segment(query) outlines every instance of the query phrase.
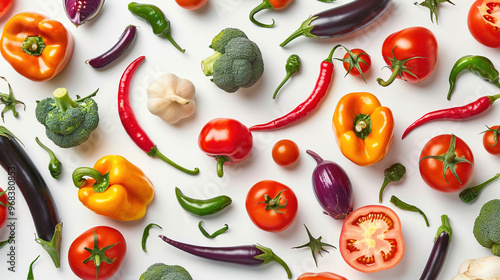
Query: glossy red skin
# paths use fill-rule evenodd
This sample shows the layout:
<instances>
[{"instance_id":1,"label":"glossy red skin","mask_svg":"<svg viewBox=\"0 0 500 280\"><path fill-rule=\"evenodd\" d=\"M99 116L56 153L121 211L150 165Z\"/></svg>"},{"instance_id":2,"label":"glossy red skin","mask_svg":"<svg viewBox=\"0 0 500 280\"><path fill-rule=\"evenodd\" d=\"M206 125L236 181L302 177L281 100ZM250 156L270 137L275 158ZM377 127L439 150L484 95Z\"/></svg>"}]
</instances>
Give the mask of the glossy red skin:
<instances>
[{"instance_id":1,"label":"glossy red skin","mask_svg":"<svg viewBox=\"0 0 500 280\"><path fill-rule=\"evenodd\" d=\"M429 77L433 71L438 57L438 46L437 41L434 35L429 29L422 27L409 27L394 33L388 36L383 43L382 50L382 55L386 64L390 66L391 64L388 58L396 57L398 60L402 60L413 57L424 57L409 60L404 64L416 77L407 73L402 73L403 79L411 83L417 83L422 81ZM394 57L392 53L394 47Z\"/></svg>"},{"instance_id":2,"label":"glossy red skin","mask_svg":"<svg viewBox=\"0 0 500 280\"><path fill-rule=\"evenodd\" d=\"M360 58L367 63L365 63L359 62L360 68L363 74L367 73L370 70L371 66L371 58L364 50L357 48L349 50L356 56L360 54L362 54L358 57ZM352 68L350 72L347 72L351 75L357 77L361 77L361 73L355 68ZM343 62L343 66L346 71L349 71L349 66L351 65L347 62ZM344 59L348 58L350 53L346 53L343 58Z\"/></svg>"},{"instance_id":3,"label":"glossy red skin","mask_svg":"<svg viewBox=\"0 0 500 280\"><path fill-rule=\"evenodd\" d=\"M499 139L495 140L494 134L492 130L487 130L483 135L483 145L486 151L491 154L494 155L500 155L500 141ZM493 126L489 128L493 130L498 130L499 126L497 125L498 126ZM500 138L500 134L498 137Z\"/></svg>"},{"instance_id":4,"label":"glossy red skin","mask_svg":"<svg viewBox=\"0 0 500 280\"><path fill-rule=\"evenodd\" d=\"M403 257L405 249L404 240L402 235L400 219L394 211L386 206L378 205L368 205L355 210L344 220L340 236L339 245L339 249L342 256L348 265L359 271L367 273L375 272L391 268L398 264ZM361 242L357 245L359 250L351 250L356 247L350 247L351 241L362 240L369 237L361 227L355 222L360 218L373 213L377 214L373 220L382 221L376 225L393 225L379 228L371 234L376 245L372 253L380 257L381 253L380 248L385 245L391 245L391 250L383 250L391 257L381 263L376 256L374 263L370 264L357 260L362 257L364 252L363 248L364 242ZM382 235L384 238L377 238Z\"/></svg>"},{"instance_id":5,"label":"glossy red skin","mask_svg":"<svg viewBox=\"0 0 500 280\"><path fill-rule=\"evenodd\" d=\"M300 153L299 149L297 144L291 140L287 139L284 139L279 141L273 146L272 151L272 157L276 164L280 165L285 167L294 164L298 160Z\"/></svg>"},{"instance_id":6,"label":"glossy red skin","mask_svg":"<svg viewBox=\"0 0 500 280\"><path fill-rule=\"evenodd\" d=\"M199 135L198 143L201 150L205 152L207 155L215 157L226 156L232 160L224 163L227 164L234 164L243 161L249 154L253 145L253 138L251 133L247 127L238 121L230 118L217 118L208 122L202 129Z\"/></svg>"},{"instance_id":7,"label":"glossy red skin","mask_svg":"<svg viewBox=\"0 0 500 280\"><path fill-rule=\"evenodd\" d=\"M12 5L13 4L13 0L0 0L0 17L1 17L8 12L8 11Z\"/></svg>"},{"instance_id":8,"label":"glossy red skin","mask_svg":"<svg viewBox=\"0 0 500 280\"><path fill-rule=\"evenodd\" d=\"M112 260L116 258L112 264L102 263L99 273L99 280L103 280L111 278L119 269L125 257L127 247L126 242L122 234L116 229L106 226L98 226L89 229L76 238L70 246L68 254L68 260L70 267L74 274L84 280L96 280L96 269L93 261L90 261L84 264L83 261L89 257L91 254L84 249L86 247L92 249L94 246L94 231L96 231L98 238L98 244L101 249L109 245L117 243L115 246L106 251L105 255Z\"/></svg>"},{"instance_id":9,"label":"glossy red skin","mask_svg":"<svg viewBox=\"0 0 500 280\"><path fill-rule=\"evenodd\" d=\"M300 275L297 279L298 280L347 280L347 278L331 272L326 272L314 273L308 272Z\"/></svg>"},{"instance_id":10,"label":"glossy red skin","mask_svg":"<svg viewBox=\"0 0 500 280\"><path fill-rule=\"evenodd\" d=\"M245 204L248 215L254 224L261 229L270 232L279 232L284 230L290 226L296 218L298 207L298 201L296 196L292 189L281 183L271 180L264 180L255 184L249 191L247 195ZM277 213L273 210L265 210L266 204L261 202L265 201L264 195L267 194L271 198L275 198L280 191L284 191L280 195L279 204L286 204L287 207L277 210L282 213Z\"/></svg>"},{"instance_id":11,"label":"glossy red skin","mask_svg":"<svg viewBox=\"0 0 500 280\"><path fill-rule=\"evenodd\" d=\"M434 189L443 192L455 192L460 190L468 184L472 176L474 168L474 158L471 150L467 144L463 140L456 136L456 143L455 152L457 157L461 157L463 156L472 163L472 165L468 163L460 163L456 165L456 172L460 179L461 183L455 178L449 169L446 172L444 177L443 174L443 163L438 160L430 158L420 161L419 168L421 176L425 183ZM421 152L420 159L426 156L433 155L440 155L446 153L449 147L451 136L451 134L442 134L431 139L426 143Z\"/></svg>"},{"instance_id":12,"label":"glossy red skin","mask_svg":"<svg viewBox=\"0 0 500 280\"><path fill-rule=\"evenodd\" d=\"M499 19L495 24L492 20L487 21L484 17L485 14L482 13L478 7L486 4L490 7L494 8L497 11L492 13L498 13L498 10L500 10L500 0L476 0L471 6L468 15L467 20L467 24L470 32L473 37L480 43L486 46L493 48L500 48L500 23ZM497 18L500 19L500 18L497 14Z\"/></svg>"},{"instance_id":13,"label":"glossy red skin","mask_svg":"<svg viewBox=\"0 0 500 280\"><path fill-rule=\"evenodd\" d=\"M209 0L176 0L177 4L183 8L190 10L195 10L200 8L204 6L208 1Z\"/></svg>"},{"instance_id":14,"label":"glossy red skin","mask_svg":"<svg viewBox=\"0 0 500 280\"><path fill-rule=\"evenodd\" d=\"M6 206L0 205L0 228L2 228L5 224L7 220L8 212L8 206ZM8 205L8 197L6 193L0 196L0 203L1 201L4 205ZM0 193L2 193L4 191L1 187L0 189Z\"/></svg>"}]
</instances>

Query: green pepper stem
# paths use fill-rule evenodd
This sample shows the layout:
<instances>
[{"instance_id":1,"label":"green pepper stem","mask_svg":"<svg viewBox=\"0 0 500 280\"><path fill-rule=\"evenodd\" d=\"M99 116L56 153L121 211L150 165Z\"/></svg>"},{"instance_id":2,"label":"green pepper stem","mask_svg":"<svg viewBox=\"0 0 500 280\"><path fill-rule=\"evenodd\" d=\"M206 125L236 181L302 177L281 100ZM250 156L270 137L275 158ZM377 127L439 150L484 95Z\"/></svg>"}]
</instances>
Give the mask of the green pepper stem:
<instances>
[{"instance_id":1,"label":"green pepper stem","mask_svg":"<svg viewBox=\"0 0 500 280\"><path fill-rule=\"evenodd\" d=\"M185 49L181 48L175 41L172 37L170 33L170 32L167 33L162 35L161 37L164 38L168 39L172 44L173 45L177 48L180 52L185 53Z\"/></svg>"},{"instance_id":2,"label":"green pepper stem","mask_svg":"<svg viewBox=\"0 0 500 280\"><path fill-rule=\"evenodd\" d=\"M82 177L87 176L93 178L96 182L92 185L95 192L98 193L103 192L110 186L109 172L102 174L98 171L92 168L88 167L81 167L76 169L75 169L72 175L72 179L74 184L77 188L81 188L86 184L87 180Z\"/></svg>"},{"instance_id":3,"label":"green pepper stem","mask_svg":"<svg viewBox=\"0 0 500 280\"><path fill-rule=\"evenodd\" d=\"M379 203L382 203L382 200L383 192L385 188L388 184L390 182L392 182L386 178L385 178L379 192Z\"/></svg>"},{"instance_id":4,"label":"green pepper stem","mask_svg":"<svg viewBox=\"0 0 500 280\"><path fill-rule=\"evenodd\" d=\"M250 21L257 25L261 27L269 28L274 26L275 22L273 18L272 21L272 23L270 24L264 24L260 22L257 21L254 17L256 13L262 10L267 9L272 9L274 8L272 4L271 5L270 0L264 0L263 2L253 9L251 11L249 15L249 17Z\"/></svg>"},{"instance_id":5,"label":"green pepper stem","mask_svg":"<svg viewBox=\"0 0 500 280\"><path fill-rule=\"evenodd\" d=\"M263 252L262 254L255 257L255 258L263 261L262 265L266 264L272 261L274 261L280 264L285 270L287 274L288 279L292 279L292 274L287 264L279 257L269 248L257 244L255 247Z\"/></svg>"},{"instance_id":6,"label":"green pepper stem","mask_svg":"<svg viewBox=\"0 0 500 280\"><path fill-rule=\"evenodd\" d=\"M56 268L60 268L60 253L61 249L62 233L62 223L60 223L55 226L55 230L52 239L49 241L44 240L40 238L34 240L38 243L47 251L51 258Z\"/></svg>"},{"instance_id":7,"label":"green pepper stem","mask_svg":"<svg viewBox=\"0 0 500 280\"><path fill-rule=\"evenodd\" d=\"M146 154L149 156L158 158L164 161L179 170L188 174L192 175L196 175L199 173L199 169L195 168L192 170L187 169L177 164L168 158L159 151L156 145L151 148L151 150Z\"/></svg>"},{"instance_id":8,"label":"green pepper stem","mask_svg":"<svg viewBox=\"0 0 500 280\"><path fill-rule=\"evenodd\" d=\"M490 100L490 105L494 103L496 100L500 98L500 94L495 94L497 95L488 96L488 97Z\"/></svg>"},{"instance_id":9,"label":"green pepper stem","mask_svg":"<svg viewBox=\"0 0 500 280\"><path fill-rule=\"evenodd\" d=\"M286 76L284 78L280 84L278 86L273 94L272 98L275 99L276 99L276 97L278 92L287 81L291 78L292 74L293 73L287 72Z\"/></svg>"}]
</instances>

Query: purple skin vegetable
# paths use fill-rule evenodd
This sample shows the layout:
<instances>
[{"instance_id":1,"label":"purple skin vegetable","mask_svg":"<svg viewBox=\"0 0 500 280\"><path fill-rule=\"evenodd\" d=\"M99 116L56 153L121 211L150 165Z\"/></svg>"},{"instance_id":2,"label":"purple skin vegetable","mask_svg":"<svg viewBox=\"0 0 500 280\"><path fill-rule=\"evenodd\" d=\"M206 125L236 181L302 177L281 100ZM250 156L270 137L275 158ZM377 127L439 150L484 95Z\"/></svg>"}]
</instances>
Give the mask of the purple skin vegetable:
<instances>
[{"instance_id":1,"label":"purple skin vegetable","mask_svg":"<svg viewBox=\"0 0 500 280\"><path fill-rule=\"evenodd\" d=\"M291 272L287 264L270 249L260 245L247 245L227 247L207 247L183 243L171 239L163 235L159 235L160 238L167 243L179 249L191 254L208 259L253 266L262 265L275 261L282 265L286 272L289 279L293 278Z\"/></svg>"},{"instance_id":2,"label":"purple skin vegetable","mask_svg":"<svg viewBox=\"0 0 500 280\"><path fill-rule=\"evenodd\" d=\"M332 161L324 160L317 154L311 150L307 150L306 153L312 156L316 160L317 165L313 172L312 178L313 188L315 194L318 201L325 211L323 212L336 220L344 220L353 210L353 206L352 187L348 176L342 167Z\"/></svg>"},{"instance_id":3,"label":"purple skin vegetable","mask_svg":"<svg viewBox=\"0 0 500 280\"><path fill-rule=\"evenodd\" d=\"M94 68L102 68L110 64L115 61L125 53L126 53L132 44L135 40L137 32L136 26L132 25L128 25L121 35L117 43L111 48L107 51L101 55L95 58L85 61Z\"/></svg>"},{"instance_id":4,"label":"purple skin vegetable","mask_svg":"<svg viewBox=\"0 0 500 280\"><path fill-rule=\"evenodd\" d=\"M92 19L97 16L100 12L104 4L105 0L63 0L63 4L66 13L71 22L77 27L82 24Z\"/></svg>"},{"instance_id":5,"label":"purple skin vegetable","mask_svg":"<svg viewBox=\"0 0 500 280\"><path fill-rule=\"evenodd\" d=\"M345 4L329 9L313 15L304 21L299 28L286 39L280 46L284 46L297 37L302 36L316 38L325 38L336 37L351 33L361 29L378 19L389 7L393 0L355 0Z\"/></svg>"}]
</instances>

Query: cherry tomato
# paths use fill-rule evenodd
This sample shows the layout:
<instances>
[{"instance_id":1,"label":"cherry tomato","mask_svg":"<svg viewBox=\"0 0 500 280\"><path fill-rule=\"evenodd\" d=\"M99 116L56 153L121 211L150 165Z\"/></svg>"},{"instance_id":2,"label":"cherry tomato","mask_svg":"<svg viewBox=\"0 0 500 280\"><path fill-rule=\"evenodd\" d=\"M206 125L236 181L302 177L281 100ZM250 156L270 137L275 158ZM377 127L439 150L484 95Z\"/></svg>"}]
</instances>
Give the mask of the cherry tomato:
<instances>
[{"instance_id":1,"label":"cherry tomato","mask_svg":"<svg viewBox=\"0 0 500 280\"><path fill-rule=\"evenodd\" d=\"M111 278L119 269L125 257L127 245L123 235L116 229L106 226L99 226L88 229L75 239L69 248L68 257L69 264L71 269L75 275L84 280L95 280L95 279L103 280ZM98 278L96 278L97 267L93 260L85 261L93 255L100 260L100 268L98 274ZM92 255L85 249L87 248L91 250L102 249L108 246L112 246L100 254L93 253ZM109 264L103 260L107 258L113 262Z\"/></svg>"},{"instance_id":2,"label":"cherry tomato","mask_svg":"<svg viewBox=\"0 0 500 280\"><path fill-rule=\"evenodd\" d=\"M500 155L500 147L499 136L500 130L498 125L490 127L484 132L483 137L483 145L486 151L491 154L494 155Z\"/></svg>"},{"instance_id":3,"label":"cherry tomato","mask_svg":"<svg viewBox=\"0 0 500 280\"><path fill-rule=\"evenodd\" d=\"M177 4L183 8L190 10L195 10L200 8L204 6L208 1L209 0L176 0Z\"/></svg>"},{"instance_id":4,"label":"cherry tomato","mask_svg":"<svg viewBox=\"0 0 500 280\"><path fill-rule=\"evenodd\" d=\"M1 187L0 189L0 228L2 228L5 224L7 220L8 208L8 197L5 190L4 192Z\"/></svg>"},{"instance_id":5,"label":"cherry tomato","mask_svg":"<svg viewBox=\"0 0 500 280\"><path fill-rule=\"evenodd\" d=\"M421 176L428 186L436 190L443 192L455 192L465 187L472 177L474 166L474 158L471 150L467 144L460 138L449 134L443 134L430 139L424 146L421 152L419 166ZM457 172L455 176L452 171Z\"/></svg>"},{"instance_id":6,"label":"cherry tomato","mask_svg":"<svg viewBox=\"0 0 500 280\"><path fill-rule=\"evenodd\" d=\"M297 280L346 280L348 279L337 274L330 272L326 272L314 273L306 272L308 273L304 273L297 278Z\"/></svg>"},{"instance_id":7,"label":"cherry tomato","mask_svg":"<svg viewBox=\"0 0 500 280\"><path fill-rule=\"evenodd\" d=\"M279 141L273 146L272 151L272 158L278 165L283 166L289 166L293 164L298 161L299 155L299 149L296 143L291 140L284 139Z\"/></svg>"},{"instance_id":8,"label":"cherry tomato","mask_svg":"<svg viewBox=\"0 0 500 280\"><path fill-rule=\"evenodd\" d=\"M253 223L258 227L263 230L271 232L276 232L283 231L291 225L295 219L298 207L298 201L294 192L287 186L281 183L271 180L264 180L255 184L249 191L246 198L246 209L249 216Z\"/></svg>"},{"instance_id":9,"label":"cherry tomato","mask_svg":"<svg viewBox=\"0 0 500 280\"><path fill-rule=\"evenodd\" d=\"M1 17L8 12L8 11L12 5L13 4L13 0L0 0L0 17Z\"/></svg>"},{"instance_id":10,"label":"cherry tomato","mask_svg":"<svg viewBox=\"0 0 500 280\"><path fill-rule=\"evenodd\" d=\"M343 58L343 66L347 73L353 76L358 77L363 77L368 71L371 67L371 58L364 50L357 48L349 50L352 53L346 52Z\"/></svg>"},{"instance_id":11,"label":"cherry tomato","mask_svg":"<svg viewBox=\"0 0 500 280\"><path fill-rule=\"evenodd\" d=\"M500 48L500 0L476 0L471 6L469 11L467 22L469 30L473 37L480 43L486 46L494 48Z\"/></svg>"},{"instance_id":12,"label":"cherry tomato","mask_svg":"<svg viewBox=\"0 0 500 280\"><path fill-rule=\"evenodd\" d=\"M404 241L401 230L401 225L400 220L396 213L388 207L380 205L368 205L355 210L344 220L340 236L339 247L340 252L343 258L350 266L359 271L369 273L391 268L398 264L404 255L405 248Z\"/></svg>"},{"instance_id":13,"label":"cherry tomato","mask_svg":"<svg viewBox=\"0 0 500 280\"><path fill-rule=\"evenodd\" d=\"M390 84L395 78L402 79L408 82L413 83L421 82L430 76L433 71L436 64L438 53L438 46L436 38L432 32L428 29L423 27L409 27L394 33L388 36L383 43L382 50L382 54L385 61L388 66L393 72L392 76L386 82L378 78L379 84L386 86Z\"/></svg>"}]
</instances>

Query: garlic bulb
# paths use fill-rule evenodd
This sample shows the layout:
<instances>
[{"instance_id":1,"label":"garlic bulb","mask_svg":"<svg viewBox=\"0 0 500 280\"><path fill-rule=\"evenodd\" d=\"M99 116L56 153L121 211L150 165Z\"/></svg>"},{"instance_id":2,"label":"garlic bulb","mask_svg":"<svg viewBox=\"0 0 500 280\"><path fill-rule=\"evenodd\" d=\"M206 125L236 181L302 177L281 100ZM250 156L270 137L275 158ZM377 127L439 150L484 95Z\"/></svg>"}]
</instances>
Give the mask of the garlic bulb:
<instances>
[{"instance_id":1,"label":"garlic bulb","mask_svg":"<svg viewBox=\"0 0 500 280\"><path fill-rule=\"evenodd\" d=\"M470 259L465 261L461 264L459 268L458 273L452 280L500 280L500 257L493 255L476 259Z\"/></svg>"},{"instance_id":2,"label":"garlic bulb","mask_svg":"<svg viewBox=\"0 0 500 280\"><path fill-rule=\"evenodd\" d=\"M195 88L192 82L186 79L180 78L174 74L170 73L167 73L162 75L148 85L147 92L148 98L147 107L152 114L156 115L166 122L171 124L175 123L184 118L188 117L193 114L196 108L196 103L194 99L195 92Z\"/></svg>"}]
</instances>

